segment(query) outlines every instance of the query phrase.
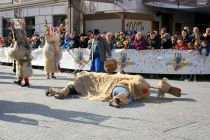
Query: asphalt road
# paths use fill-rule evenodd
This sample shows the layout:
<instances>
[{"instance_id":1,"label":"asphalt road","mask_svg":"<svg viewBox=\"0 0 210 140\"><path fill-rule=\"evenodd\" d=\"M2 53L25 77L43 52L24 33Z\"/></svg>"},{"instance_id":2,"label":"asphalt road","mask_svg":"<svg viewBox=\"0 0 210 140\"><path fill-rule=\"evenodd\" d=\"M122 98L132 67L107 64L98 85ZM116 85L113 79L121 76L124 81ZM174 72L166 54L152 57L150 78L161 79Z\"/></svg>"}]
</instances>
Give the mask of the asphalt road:
<instances>
[{"instance_id":1,"label":"asphalt road","mask_svg":"<svg viewBox=\"0 0 210 140\"><path fill-rule=\"evenodd\" d=\"M69 80L73 80L75 78L69 73L57 73L57 79L47 79L43 70L34 70L34 76L30 78L31 87L27 88L14 85L15 75L12 71L12 67L0 65L0 140L119 140L155 140L210 140L210 82L189 82L169 80L170 83L181 88L183 93L181 97L177 98L167 94L164 99L160 99L156 98L156 91L152 89L150 99L143 101L138 101L119 109L110 107L107 102L92 101L75 98L69 98L62 100L58 100L53 97L45 97L45 91L50 87L63 87ZM153 86L157 85L159 80L145 79Z\"/></svg>"}]
</instances>

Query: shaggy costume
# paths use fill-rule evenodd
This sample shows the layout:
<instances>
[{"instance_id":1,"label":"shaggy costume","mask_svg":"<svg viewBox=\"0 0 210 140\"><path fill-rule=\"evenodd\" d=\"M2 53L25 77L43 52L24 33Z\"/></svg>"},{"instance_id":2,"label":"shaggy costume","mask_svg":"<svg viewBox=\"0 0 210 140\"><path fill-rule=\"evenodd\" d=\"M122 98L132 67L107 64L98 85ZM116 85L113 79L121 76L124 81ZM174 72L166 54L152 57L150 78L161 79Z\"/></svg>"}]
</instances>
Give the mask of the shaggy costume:
<instances>
[{"instance_id":1,"label":"shaggy costume","mask_svg":"<svg viewBox=\"0 0 210 140\"><path fill-rule=\"evenodd\" d=\"M48 32L48 35L46 37L46 41L44 47L43 53L45 60L44 69L46 72L48 76L49 79L49 74L51 73L52 78L55 78L54 73L58 71L59 69L59 61L61 60L62 56L62 52L60 48L60 38L58 34L56 33L54 33Z\"/></svg>"},{"instance_id":2,"label":"shaggy costume","mask_svg":"<svg viewBox=\"0 0 210 140\"><path fill-rule=\"evenodd\" d=\"M61 97L65 97L72 94L78 94L84 98L86 99L93 100L109 101L112 97L110 96L114 87L119 86L125 87L129 92L132 97L133 100L138 100L143 99L149 97L150 94L149 89L150 85L144 80L144 78L139 75L135 75L121 74L120 73L114 74L101 73L89 72L84 71L80 73L78 73L78 74L75 81L72 81L66 85L63 89L51 88L48 90L47 95L57 96ZM122 102L121 104L128 104L128 103L127 99L126 102Z\"/></svg>"},{"instance_id":3,"label":"shaggy costume","mask_svg":"<svg viewBox=\"0 0 210 140\"><path fill-rule=\"evenodd\" d=\"M167 81L168 79L167 78L163 78L158 84L157 88L158 90L157 97L164 97L164 94L167 93L168 93L174 96L179 97L181 96L181 89L173 86L168 83Z\"/></svg>"},{"instance_id":4,"label":"shaggy costume","mask_svg":"<svg viewBox=\"0 0 210 140\"><path fill-rule=\"evenodd\" d=\"M12 28L14 32L15 40L15 42L12 48L9 49L8 54L10 58L15 60L16 62L16 73L18 80L13 82L19 85L21 85L22 80L24 79L25 83L25 84L21 86L29 86L29 81L28 76L29 78L32 74L32 67L31 62L32 58L31 53L31 47L27 39L26 33L24 29L21 27L19 22L18 19L15 20L11 22L14 22Z\"/></svg>"}]
</instances>

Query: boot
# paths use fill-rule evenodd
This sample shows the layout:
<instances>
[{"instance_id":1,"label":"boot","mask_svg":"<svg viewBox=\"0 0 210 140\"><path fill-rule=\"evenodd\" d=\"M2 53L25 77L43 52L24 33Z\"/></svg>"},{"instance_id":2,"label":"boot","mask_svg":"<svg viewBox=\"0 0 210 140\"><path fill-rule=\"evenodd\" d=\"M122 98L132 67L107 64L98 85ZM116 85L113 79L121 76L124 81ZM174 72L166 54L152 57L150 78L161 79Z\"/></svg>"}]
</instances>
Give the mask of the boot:
<instances>
[{"instance_id":1,"label":"boot","mask_svg":"<svg viewBox=\"0 0 210 140\"><path fill-rule=\"evenodd\" d=\"M54 73L52 73L51 76L51 78L56 79L56 76L55 78Z\"/></svg>"},{"instance_id":2,"label":"boot","mask_svg":"<svg viewBox=\"0 0 210 140\"><path fill-rule=\"evenodd\" d=\"M50 79L50 76L48 72L47 75L47 79Z\"/></svg>"},{"instance_id":3,"label":"boot","mask_svg":"<svg viewBox=\"0 0 210 140\"><path fill-rule=\"evenodd\" d=\"M24 78L25 84L20 87L29 87L30 86L28 77L26 77Z\"/></svg>"},{"instance_id":4,"label":"boot","mask_svg":"<svg viewBox=\"0 0 210 140\"><path fill-rule=\"evenodd\" d=\"M21 85L22 79L20 78L16 81L14 81L15 84L20 85Z\"/></svg>"},{"instance_id":5,"label":"boot","mask_svg":"<svg viewBox=\"0 0 210 140\"><path fill-rule=\"evenodd\" d=\"M29 87L30 85L28 82L22 85L20 86L23 87Z\"/></svg>"}]
</instances>

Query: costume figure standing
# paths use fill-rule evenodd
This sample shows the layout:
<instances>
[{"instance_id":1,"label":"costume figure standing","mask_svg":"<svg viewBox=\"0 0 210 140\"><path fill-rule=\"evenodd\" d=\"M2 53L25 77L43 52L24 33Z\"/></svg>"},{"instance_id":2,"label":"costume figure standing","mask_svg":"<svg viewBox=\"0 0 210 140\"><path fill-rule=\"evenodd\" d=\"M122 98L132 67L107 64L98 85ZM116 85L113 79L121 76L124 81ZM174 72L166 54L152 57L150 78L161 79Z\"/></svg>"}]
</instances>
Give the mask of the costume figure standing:
<instances>
[{"instance_id":1,"label":"costume figure standing","mask_svg":"<svg viewBox=\"0 0 210 140\"><path fill-rule=\"evenodd\" d=\"M47 32L45 37L46 39L44 47L43 54L45 59L44 70L46 71L47 75L47 79L49 79L51 75L51 78L56 78L54 74L54 73L58 71L60 66L59 65L59 61L61 60L62 56L62 52L60 48L60 37L59 33L54 31L54 28L48 25L46 25Z\"/></svg>"},{"instance_id":2,"label":"costume figure standing","mask_svg":"<svg viewBox=\"0 0 210 140\"><path fill-rule=\"evenodd\" d=\"M27 39L26 30L25 32L24 25L25 25L24 22L19 19L10 19L9 21L11 24L15 39L15 42L13 46L9 51L9 56L16 61L16 69L17 81L14 81L14 83L22 86L28 86L26 87L30 86L29 81L29 77L32 76L32 67L31 63L32 59L31 52L31 47ZM22 85L20 84L22 84L22 80L23 80L26 82Z\"/></svg>"}]
</instances>

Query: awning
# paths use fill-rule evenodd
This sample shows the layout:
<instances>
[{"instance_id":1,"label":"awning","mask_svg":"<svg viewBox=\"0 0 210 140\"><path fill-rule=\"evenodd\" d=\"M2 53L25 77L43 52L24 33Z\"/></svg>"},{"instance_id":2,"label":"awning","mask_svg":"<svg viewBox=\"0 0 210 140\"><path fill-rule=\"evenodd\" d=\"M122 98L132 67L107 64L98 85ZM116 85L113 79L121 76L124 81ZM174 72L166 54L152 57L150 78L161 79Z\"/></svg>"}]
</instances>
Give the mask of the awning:
<instances>
[{"instance_id":1,"label":"awning","mask_svg":"<svg viewBox=\"0 0 210 140\"><path fill-rule=\"evenodd\" d=\"M89 1L99 2L110 3L114 3L115 1L119 1L117 0L86 0Z\"/></svg>"},{"instance_id":2,"label":"awning","mask_svg":"<svg viewBox=\"0 0 210 140\"><path fill-rule=\"evenodd\" d=\"M205 7L210 5L210 0L143 0L143 3L146 5L156 7L164 8L179 9L189 9L194 8Z\"/></svg>"}]
</instances>

